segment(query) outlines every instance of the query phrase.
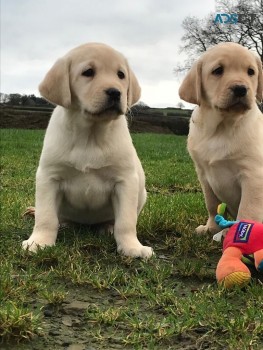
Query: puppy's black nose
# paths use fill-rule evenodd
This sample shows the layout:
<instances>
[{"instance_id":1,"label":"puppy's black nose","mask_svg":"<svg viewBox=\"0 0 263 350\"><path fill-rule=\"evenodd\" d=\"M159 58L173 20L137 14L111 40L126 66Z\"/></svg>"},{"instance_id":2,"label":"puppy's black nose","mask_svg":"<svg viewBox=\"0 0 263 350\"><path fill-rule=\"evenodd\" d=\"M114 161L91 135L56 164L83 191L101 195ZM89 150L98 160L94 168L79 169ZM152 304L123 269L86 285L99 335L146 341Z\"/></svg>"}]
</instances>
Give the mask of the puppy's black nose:
<instances>
[{"instance_id":1,"label":"puppy's black nose","mask_svg":"<svg viewBox=\"0 0 263 350\"><path fill-rule=\"evenodd\" d=\"M119 90L114 88L110 88L106 90L105 91L105 92L109 97L110 100L115 102L119 102L120 100L120 98L121 94Z\"/></svg>"},{"instance_id":2,"label":"puppy's black nose","mask_svg":"<svg viewBox=\"0 0 263 350\"><path fill-rule=\"evenodd\" d=\"M231 88L233 92L235 97L243 97L247 94L247 90L246 86L242 85L236 85Z\"/></svg>"}]
</instances>

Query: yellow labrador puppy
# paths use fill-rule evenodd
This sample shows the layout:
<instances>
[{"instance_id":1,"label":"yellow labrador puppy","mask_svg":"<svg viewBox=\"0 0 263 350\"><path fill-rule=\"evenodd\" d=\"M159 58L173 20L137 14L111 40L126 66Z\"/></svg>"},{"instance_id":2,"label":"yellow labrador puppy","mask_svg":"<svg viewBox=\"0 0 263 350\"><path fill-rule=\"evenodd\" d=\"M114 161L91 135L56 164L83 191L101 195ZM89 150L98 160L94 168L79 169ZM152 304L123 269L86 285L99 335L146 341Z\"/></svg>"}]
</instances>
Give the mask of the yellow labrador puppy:
<instances>
[{"instance_id":1,"label":"yellow labrador puppy","mask_svg":"<svg viewBox=\"0 0 263 350\"><path fill-rule=\"evenodd\" d=\"M55 244L59 223L65 221L93 224L114 222L114 234L118 251L127 256L148 258L152 255L152 249L141 244L137 238L136 230L137 218L146 201L145 176L131 139L124 114L130 106L137 102L140 96L140 87L125 58L118 52L106 45L97 43L88 43L72 50L56 62L47 74L39 88L41 95L49 101L58 105L54 110L46 132L44 143L36 178L35 226L32 234L29 239L23 242L23 247L35 252L38 247L51 246Z\"/></svg>"},{"instance_id":2,"label":"yellow labrador puppy","mask_svg":"<svg viewBox=\"0 0 263 350\"><path fill-rule=\"evenodd\" d=\"M225 202L232 216L238 219L250 219L262 222L263 218L263 116L256 104L256 100L261 101L263 88L262 65L260 59L254 54L237 43L223 43L215 46L203 54L190 70L183 81L179 91L180 96L183 100L199 105L193 112L190 123L190 130L188 140L188 149L194 162L204 195L209 216L206 224L198 227L197 232L211 231L213 233L220 230L214 221L218 203Z\"/></svg>"}]
</instances>

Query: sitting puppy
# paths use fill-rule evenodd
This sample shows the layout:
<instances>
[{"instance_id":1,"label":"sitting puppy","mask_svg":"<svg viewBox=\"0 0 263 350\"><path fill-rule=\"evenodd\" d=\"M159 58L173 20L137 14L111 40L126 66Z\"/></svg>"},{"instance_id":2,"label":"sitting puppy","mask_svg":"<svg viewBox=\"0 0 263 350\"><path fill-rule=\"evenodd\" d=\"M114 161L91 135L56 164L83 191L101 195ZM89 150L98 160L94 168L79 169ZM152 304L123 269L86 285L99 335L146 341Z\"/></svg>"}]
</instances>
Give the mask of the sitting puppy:
<instances>
[{"instance_id":1,"label":"sitting puppy","mask_svg":"<svg viewBox=\"0 0 263 350\"><path fill-rule=\"evenodd\" d=\"M46 132L44 143L36 178L35 226L32 234L29 239L23 242L23 248L34 251L39 247L55 245L59 223L69 221L86 224L108 224L114 222L114 234L118 251L127 256L147 258L152 255L152 249L141 244L137 238L136 230L137 218L146 201L145 176L130 136L125 115L128 108L138 101L140 94L140 87L125 58L117 51L103 44L91 43L77 47L56 62L47 74L39 88L41 95L50 102L58 105L53 113Z\"/></svg>"},{"instance_id":2,"label":"sitting puppy","mask_svg":"<svg viewBox=\"0 0 263 350\"><path fill-rule=\"evenodd\" d=\"M203 54L190 70L182 83L179 92L181 99L199 105L193 112L190 123L190 128L188 140L188 149L194 162L204 195L209 216L207 223L198 227L197 232L203 232L210 231L214 233L220 230L214 221L218 205L222 202L226 203L232 217L239 220L245 219L262 222L263 218L263 117L257 105L256 100L261 101L263 87L262 64L259 57L237 43L223 43L215 46Z\"/></svg>"}]
</instances>

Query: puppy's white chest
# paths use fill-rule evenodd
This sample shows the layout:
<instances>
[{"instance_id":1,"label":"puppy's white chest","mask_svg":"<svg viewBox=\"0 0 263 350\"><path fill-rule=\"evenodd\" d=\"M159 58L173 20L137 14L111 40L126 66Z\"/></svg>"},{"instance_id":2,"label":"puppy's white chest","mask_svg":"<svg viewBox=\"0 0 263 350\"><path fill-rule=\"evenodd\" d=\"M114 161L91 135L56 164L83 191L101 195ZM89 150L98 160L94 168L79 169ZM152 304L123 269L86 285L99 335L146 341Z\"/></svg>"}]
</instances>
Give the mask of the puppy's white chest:
<instances>
[{"instance_id":1,"label":"puppy's white chest","mask_svg":"<svg viewBox=\"0 0 263 350\"><path fill-rule=\"evenodd\" d=\"M85 172L77 171L75 170L74 174L64 181L62 186L65 197L73 207L80 208L87 208L92 207L93 209L102 207L106 205L109 201L112 191L114 187L114 180L109 176L106 168L99 169L95 170L96 169L87 168Z\"/></svg>"},{"instance_id":2,"label":"puppy's white chest","mask_svg":"<svg viewBox=\"0 0 263 350\"><path fill-rule=\"evenodd\" d=\"M65 196L74 207L87 207L91 205L94 208L98 208L104 206L109 199L114 185L114 174L112 174L112 162L105 152L104 153L98 148L86 147L80 147L76 146L68 155L67 161L65 162L66 166L64 170L65 177L62 185Z\"/></svg>"},{"instance_id":3,"label":"puppy's white chest","mask_svg":"<svg viewBox=\"0 0 263 350\"><path fill-rule=\"evenodd\" d=\"M215 136L210 138L195 138L192 143L192 147L188 149L193 156L193 157L207 163L212 166L215 163L226 160L231 158L232 148L228 138Z\"/></svg>"},{"instance_id":4,"label":"puppy's white chest","mask_svg":"<svg viewBox=\"0 0 263 350\"><path fill-rule=\"evenodd\" d=\"M213 191L220 200L228 203L233 212L236 211L237 203L240 198L239 167L234 160L235 156L235 151L227 138L220 136L222 137L196 138L189 140L189 151L193 159L200 170L202 175L209 184Z\"/></svg>"},{"instance_id":5,"label":"puppy's white chest","mask_svg":"<svg viewBox=\"0 0 263 350\"><path fill-rule=\"evenodd\" d=\"M91 148L85 148L76 147L70 152L67 163L68 166L81 172L86 174L103 168L108 167L112 164L108 156L99 149Z\"/></svg>"}]
</instances>

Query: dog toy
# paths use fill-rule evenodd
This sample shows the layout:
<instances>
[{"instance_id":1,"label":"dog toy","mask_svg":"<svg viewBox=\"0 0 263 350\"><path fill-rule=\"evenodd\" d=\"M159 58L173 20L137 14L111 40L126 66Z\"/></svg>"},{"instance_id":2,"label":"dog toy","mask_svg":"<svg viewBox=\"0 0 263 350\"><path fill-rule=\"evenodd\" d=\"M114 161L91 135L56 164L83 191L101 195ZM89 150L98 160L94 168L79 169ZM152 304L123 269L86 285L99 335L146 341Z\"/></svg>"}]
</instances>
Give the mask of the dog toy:
<instances>
[{"instance_id":1,"label":"dog toy","mask_svg":"<svg viewBox=\"0 0 263 350\"><path fill-rule=\"evenodd\" d=\"M250 271L243 261L252 263L254 256L254 264L258 271L263 273L263 224L258 222L248 220L232 221L225 220L223 216L226 208L224 203L218 206L217 213L218 213L215 217L215 222L224 230L214 236L214 240L220 240L220 237L224 236L223 247L223 254L218 263L216 270L216 276L218 283L222 285L226 288L230 288L236 285L238 286L242 286L246 284L250 281L251 275Z\"/></svg>"}]
</instances>

